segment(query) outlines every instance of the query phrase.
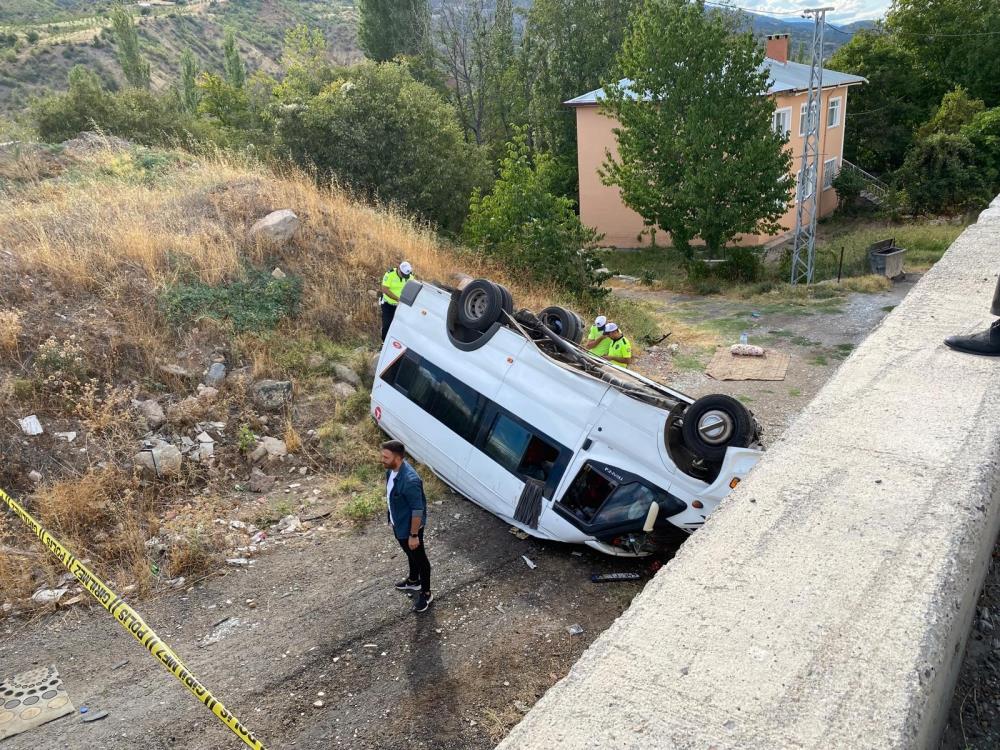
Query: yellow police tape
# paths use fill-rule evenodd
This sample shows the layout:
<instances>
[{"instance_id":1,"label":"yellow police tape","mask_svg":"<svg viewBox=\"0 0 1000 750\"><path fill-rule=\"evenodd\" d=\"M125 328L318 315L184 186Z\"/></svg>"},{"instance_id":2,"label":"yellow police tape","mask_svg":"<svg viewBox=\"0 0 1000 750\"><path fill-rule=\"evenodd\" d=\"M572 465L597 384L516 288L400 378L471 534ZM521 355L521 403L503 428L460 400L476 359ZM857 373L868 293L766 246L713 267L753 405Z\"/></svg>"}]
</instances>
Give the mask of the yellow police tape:
<instances>
[{"instance_id":1,"label":"yellow police tape","mask_svg":"<svg viewBox=\"0 0 1000 750\"><path fill-rule=\"evenodd\" d=\"M11 510L24 522L48 549L127 631L131 633L155 658L217 716L221 722L233 732L248 746L257 750L266 750L264 745L232 714L211 693L181 662L177 656L142 619L139 615L58 541L53 537L16 501L0 488L0 496Z\"/></svg>"}]
</instances>

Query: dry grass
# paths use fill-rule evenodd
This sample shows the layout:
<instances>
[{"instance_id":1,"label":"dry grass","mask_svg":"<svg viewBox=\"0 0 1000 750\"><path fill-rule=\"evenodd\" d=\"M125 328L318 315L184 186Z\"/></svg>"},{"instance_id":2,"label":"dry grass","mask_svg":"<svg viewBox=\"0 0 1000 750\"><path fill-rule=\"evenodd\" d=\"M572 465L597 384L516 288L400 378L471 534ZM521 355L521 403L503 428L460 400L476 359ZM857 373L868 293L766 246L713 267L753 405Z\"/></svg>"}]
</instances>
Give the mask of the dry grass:
<instances>
[{"instance_id":1,"label":"dry grass","mask_svg":"<svg viewBox=\"0 0 1000 750\"><path fill-rule=\"evenodd\" d=\"M111 302L132 298L138 278L158 290L188 273L211 285L237 276L247 262L256 266L277 266L306 280L301 320L329 334L343 337L361 330L375 332L377 309L373 293L385 269L407 258L414 266L417 277L448 283L457 271L487 276L517 287L511 278L476 255L446 249L430 228L417 225L402 214L358 204L338 188L318 188L310 175L293 169L280 174L256 164L235 162L220 156L193 161L178 152L166 166L143 167L152 157L109 151L93 156L95 167L76 179L33 185L1 199L0 244L15 248L23 269L47 274L68 294L84 288ZM293 242L280 249L250 238L247 230L257 218L279 208L292 208L303 222ZM543 303L551 290L521 290L519 302L527 307ZM141 318L132 321L140 332L149 312L141 309Z\"/></svg>"},{"instance_id":2,"label":"dry grass","mask_svg":"<svg viewBox=\"0 0 1000 750\"><path fill-rule=\"evenodd\" d=\"M21 313L17 310L0 310L0 352L7 354L13 354L17 352L18 346L18 338L22 329Z\"/></svg>"},{"instance_id":3,"label":"dry grass","mask_svg":"<svg viewBox=\"0 0 1000 750\"><path fill-rule=\"evenodd\" d=\"M136 583L142 590L148 586L150 574L146 559L144 531L152 503L131 476L112 467L105 469L94 469L75 479L58 481L39 490L27 503L30 512L77 557L90 560L92 565L107 581ZM32 565L25 565L23 557L0 554L0 589L6 597L27 597L42 584L53 585L65 571L53 557L43 554L35 558ZM17 520L8 513L0 517L0 538L25 539L24 529L16 528ZM28 552L37 551L37 547L24 544Z\"/></svg>"}]
</instances>

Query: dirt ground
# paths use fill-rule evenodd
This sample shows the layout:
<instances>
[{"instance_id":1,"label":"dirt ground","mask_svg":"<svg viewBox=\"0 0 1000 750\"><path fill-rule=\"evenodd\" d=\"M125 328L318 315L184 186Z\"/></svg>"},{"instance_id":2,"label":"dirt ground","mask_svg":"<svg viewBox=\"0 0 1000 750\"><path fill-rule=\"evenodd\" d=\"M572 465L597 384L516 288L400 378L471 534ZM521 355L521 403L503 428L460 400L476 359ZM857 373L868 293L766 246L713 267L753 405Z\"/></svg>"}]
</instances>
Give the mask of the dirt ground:
<instances>
[{"instance_id":1,"label":"dirt ground","mask_svg":"<svg viewBox=\"0 0 1000 750\"><path fill-rule=\"evenodd\" d=\"M582 652L628 605L644 583L592 584L590 572L647 571L647 564L610 559L587 550L515 538L501 521L448 492L431 497L428 547L434 568L435 603L424 617L410 613L410 600L391 587L403 574L404 555L378 521L358 531L321 527L277 541L248 569L231 568L182 591L166 590L136 605L146 619L217 696L272 748L491 748L551 685L563 677ZM0 626L0 674L7 676L42 665L56 664L75 705L110 712L106 720L85 724L70 716L4 742L4 750L158 748L234 748L243 746L99 608L76 606L33 621L12 618ZM852 296L814 315L757 311L747 304L716 298L700 300L662 293L625 290L690 319L744 319L752 340L790 352L791 364L785 382L715 382L696 370L650 356L643 367L694 396L720 391L743 398L764 425L766 443L775 441L848 353L913 286L904 282L885 294ZM983 640L973 640L956 699L970 747L987 748L969 734L971 722L1000 707L997 674L1000 632L980 632ZM985 607L1000 614L1000 575L995 567ZM579 624L584 634L571 636L567 627ZM530 571L522 554L539 566ZM1000 615L985 618L1000 627ZM944 743L947 750L967 746Z\"/></svg>"}]
</instances>

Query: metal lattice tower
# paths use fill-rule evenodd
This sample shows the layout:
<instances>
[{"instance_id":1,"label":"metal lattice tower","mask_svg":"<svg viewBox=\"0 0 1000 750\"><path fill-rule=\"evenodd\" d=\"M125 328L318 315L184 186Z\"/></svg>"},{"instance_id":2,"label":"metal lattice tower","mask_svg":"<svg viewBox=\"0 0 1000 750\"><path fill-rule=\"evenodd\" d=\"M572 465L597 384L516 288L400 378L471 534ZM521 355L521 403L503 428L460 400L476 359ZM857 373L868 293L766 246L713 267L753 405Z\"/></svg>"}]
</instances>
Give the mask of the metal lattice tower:
<instances>
[{"instance_id":1,"label":"metal lattice tower","mask_svg":"<svg viewBox=\"0 0 1000 750\"><path fill-rule=\"evenodd\" d=\"M823 45L826 13L834 8L804 9L803 17L814 16L815 22L811 46L811 66L806 109L806 122L800 170L797 181L798 194L791 274L791 284L796 284L803 280L808 284L813 281L816 228L819 209L817 184L821 157L820 150L820 107L822 91L823 61Z\"/></svg>"}]
</instances>

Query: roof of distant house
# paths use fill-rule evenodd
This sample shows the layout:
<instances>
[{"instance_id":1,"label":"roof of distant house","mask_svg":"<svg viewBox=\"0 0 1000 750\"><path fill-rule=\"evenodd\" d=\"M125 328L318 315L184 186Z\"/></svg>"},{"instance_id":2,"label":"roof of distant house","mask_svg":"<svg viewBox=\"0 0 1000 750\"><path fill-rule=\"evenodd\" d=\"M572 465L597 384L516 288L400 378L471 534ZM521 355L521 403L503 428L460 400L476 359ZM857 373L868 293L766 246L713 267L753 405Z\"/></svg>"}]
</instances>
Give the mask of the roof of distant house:
<instances>
[{"instance_id":1,"label":"roof of distant house","mask_svg":"<svg viewBox=\"0 0 1000 750\"><path fill-rule=\"evenodd\" d=\"M782 63L767 57L760 66L769 73L770 81L766 94L776 94L808 90L811 66L790 61ZM856 85L868 82L865 78L828 69L823 69L823 88ZM599 88L564 102L567 105L574 106L595 104L604 99L604 89ZM622 79L618 85L626 89L631 86L631 79Z\"/></svg>"}]
</instances>

